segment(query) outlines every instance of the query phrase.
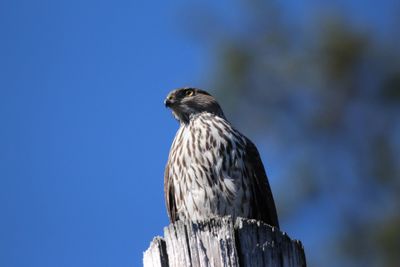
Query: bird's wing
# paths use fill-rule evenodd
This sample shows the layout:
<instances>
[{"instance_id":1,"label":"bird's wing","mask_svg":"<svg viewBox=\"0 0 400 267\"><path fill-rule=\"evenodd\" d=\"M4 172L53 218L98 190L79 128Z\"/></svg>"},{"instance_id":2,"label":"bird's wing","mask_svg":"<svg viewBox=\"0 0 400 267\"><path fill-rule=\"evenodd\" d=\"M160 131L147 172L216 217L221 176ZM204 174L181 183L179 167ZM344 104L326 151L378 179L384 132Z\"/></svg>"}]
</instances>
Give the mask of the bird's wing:
<instances>
[{"instance_id":1,"label":"bird's wing","mask_svg":"<svg viewBox=\"0 0 400 267\"><path fill-rule=\"evenodd\" d=\"M171 223L175 222L177 220L176 215L177 217L177 210L175 202L174 194L174 187L173 183L170 178L169 173L169 162L168 162L165 169L164 178L164 190L166 205L169 218Z\"/></svg>"},{"instance_id":2,"label":"bird's wing","mask_svg":"<svg viewBox=\"0 0 400 267\"><path fill-rule=\"evenodd\" d=\"M250 140L246 138L246 156L245 160L250 176L253 194L253 207L255 207L253 216L258 219L263 221L271 225L279 228L279 224L275 205L272 193L265 170L263 165L258 151L256 147Z\"/></svg>"}]
</instances>

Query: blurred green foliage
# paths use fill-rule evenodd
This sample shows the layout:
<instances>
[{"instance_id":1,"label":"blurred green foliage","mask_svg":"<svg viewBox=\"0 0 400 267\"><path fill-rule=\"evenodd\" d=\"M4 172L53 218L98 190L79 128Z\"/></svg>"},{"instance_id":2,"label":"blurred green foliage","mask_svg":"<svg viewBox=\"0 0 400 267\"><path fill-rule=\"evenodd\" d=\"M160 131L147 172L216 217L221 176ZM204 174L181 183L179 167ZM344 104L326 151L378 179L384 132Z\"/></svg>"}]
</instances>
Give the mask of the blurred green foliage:
<instances>
[{"instance_id":1,"label":"blurred green foliage","mask_svg":"<svg viewBox=\"0 0 400 267\"><path fill-rule=\"evenodd\" d=\"M400 266L400 33L400 20L395 20L391 28L375 28L367 23L356 23L352 16L363 10L345 10L338 8L334 12L312 11L302 20L290 17L284 6L272 1L235 1L231 8L236 8L232 19L205 8L195 17L213 21L215 26L201 29L201 39L208 38L215 60L215 67L212 71L211 86L220 100L230 120L258 143L262 154L267 154L271 145L283 166L274 179L279 179L278 187L274 188L281 220L285 222L296 221L305 206L312 215L307 222L310 236L316 227L332 227L328 240L320 240L319 249L325 251L306 251L310 266ZM324 209L332 209L333 224L328 226L319 225L314 221ZM323 254L325 258L318 258L317 254ZM303 241L307 250L307 239ZM266 164L267 169L273 167Z\"/></svg>"}]
</instances>

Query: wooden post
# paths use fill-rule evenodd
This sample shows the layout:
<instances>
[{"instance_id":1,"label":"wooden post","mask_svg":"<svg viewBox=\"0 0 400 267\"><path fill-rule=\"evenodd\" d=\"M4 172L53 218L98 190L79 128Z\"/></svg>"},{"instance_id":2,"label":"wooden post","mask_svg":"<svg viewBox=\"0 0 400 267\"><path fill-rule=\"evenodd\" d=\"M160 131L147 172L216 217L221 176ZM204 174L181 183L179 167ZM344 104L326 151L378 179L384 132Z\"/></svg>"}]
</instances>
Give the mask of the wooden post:
<instances>
[{"instance_id":1,"label":"wooden post","mask_svg":"<svg viewBox=\"0 0 400 267\"><path fill-rule=\"evenodd\" d=\"M306 267L306 261L303 247L300 241L296 240L291 240L287 235L276 228L259 221L241 218L237 218L235 224L230 217L218 217L206 221L200 222L179 221L164 228L164 238L160 237L154 238L149 247L144 254L143 263L145 267L180 267L185 266L200 267L204 267L208 266L213 267L234 267L238 266L247 267L275 266L273 267Z\"/></svg>"}]
</instances>

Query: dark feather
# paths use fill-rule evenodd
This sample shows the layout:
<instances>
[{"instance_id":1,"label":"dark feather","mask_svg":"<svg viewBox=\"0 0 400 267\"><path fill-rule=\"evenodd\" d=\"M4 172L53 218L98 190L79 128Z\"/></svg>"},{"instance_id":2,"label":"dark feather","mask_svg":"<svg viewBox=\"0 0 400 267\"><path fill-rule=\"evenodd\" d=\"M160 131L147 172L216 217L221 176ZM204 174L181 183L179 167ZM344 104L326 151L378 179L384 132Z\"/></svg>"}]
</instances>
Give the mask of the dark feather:
<instances>
[{"instance_id":1,"label":"dark feather","mask_svg":"<svg viewBox=\"0 0 400 267\"><path fill-rule=\"evenodd\" d=\"M252 181L253 201L254 213L252 217L256 219L261 220L271 225L279 228L279 223L273 196L267 177L265 170L263 165L258 151L255 145L247 138L246 139L247 144L246 149L246 164L248 167L250 178L254 180Z\"/></svg>"},{"instance_id":2,"label":"dark feather","mask_svg":"<svg viewBox=\"0 0 400 267\"><path fill-rule=\"evenodd\" d=\"M164 190L166 205L169 218L171 223L175 222L177 219L177 210L175 202L175 196L174 187L172 182L169 177L169 162L166 166L164 176Z\"/></svg>"}]
</instances>

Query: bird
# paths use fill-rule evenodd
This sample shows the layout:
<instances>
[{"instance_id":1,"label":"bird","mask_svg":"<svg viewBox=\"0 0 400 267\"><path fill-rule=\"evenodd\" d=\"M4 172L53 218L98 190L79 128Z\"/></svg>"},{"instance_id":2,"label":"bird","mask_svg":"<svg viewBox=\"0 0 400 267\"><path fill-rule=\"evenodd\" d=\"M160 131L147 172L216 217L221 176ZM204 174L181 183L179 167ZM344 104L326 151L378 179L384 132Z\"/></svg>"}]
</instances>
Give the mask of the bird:
<instances>
[{"instance_id":1,"label":"bird","mask_svg":"<svg viewBox=\"0 0 400 267\"><path fill-rule=\"evenodd\" d=\"M249 139L234 128L226 118L217 100L209 92L196 88L186 87L173 90L167 96L164 103L167 108L171 109L172 113L179 123L179 127L171 146L164 174L164 189L165 199L168 215L171 223L181 220L200 221L222 216L231 216L234 220L238 217L260 220L279 229L278 218L274 200L267 176L257 148Z\"/></svg>"}]
</instances>

